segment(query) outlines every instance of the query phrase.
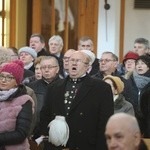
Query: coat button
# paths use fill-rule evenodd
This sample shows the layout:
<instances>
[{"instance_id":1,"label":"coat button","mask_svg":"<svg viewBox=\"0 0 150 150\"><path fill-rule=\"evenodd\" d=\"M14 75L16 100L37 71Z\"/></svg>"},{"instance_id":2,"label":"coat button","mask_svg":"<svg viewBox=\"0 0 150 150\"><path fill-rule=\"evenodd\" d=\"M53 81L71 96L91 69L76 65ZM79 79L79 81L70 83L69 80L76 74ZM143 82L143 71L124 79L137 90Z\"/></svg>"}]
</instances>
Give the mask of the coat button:
<instances>
[{"instance_id":1,"label":"coat button","mask_svg":"<svg viewBox=\"0 0 150 150\"><path fill-rule=\"evenodd\" d=\"M80 133L82 133L82 130L77 131Z\"/></svg>"},{"instance_id":2,"label":"coat button","mask_svg":"<svg viewBox=\"0 0 150 150\"><path fill-rule=\"evenodd\" d=\"M84 113L80 112L80 116L83 116L83 114Z\"/></svg>"}]
</instances>

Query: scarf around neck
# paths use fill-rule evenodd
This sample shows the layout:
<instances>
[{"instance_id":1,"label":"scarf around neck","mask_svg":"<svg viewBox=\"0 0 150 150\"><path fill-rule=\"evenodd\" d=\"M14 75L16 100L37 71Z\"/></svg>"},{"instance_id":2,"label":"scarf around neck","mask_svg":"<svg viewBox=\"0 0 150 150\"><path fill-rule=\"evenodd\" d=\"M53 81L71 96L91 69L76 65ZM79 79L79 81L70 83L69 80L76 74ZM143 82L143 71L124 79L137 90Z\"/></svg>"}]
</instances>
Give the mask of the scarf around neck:
<instances>
[{"instance_id":1,"label":"scarf around neck","mask_svg":"<svg viewBox=\"0 0 150 150\"><path fill-rule=\"evenodd\" d=\"M27 70L31 68L33 64L33 62L28 63L30 64L24 65L24 69L28 69Z\"/></svg>"},{"instance_id":2,"label":"scarf around neck","mask_svg":"<svg viewBox=\"0 0 150 150\"><path fill-rule=\"evenodd\" d=\"M149 77L142 75L136 74L138 73L134 71L133 73L133 77L137 87L139 90L143 89L145 85L146 86L150 81L150 77Z\"/></svg>"},{"instance_id":3,"label":"scarf around neck","mask_svg":"<svg viewBox=\"0 0 150 150\"><path fill-rule=\"evenodd\" d=\"M5 91L0 91L0 102L7 100L12 94L16 92L18 88L12 88L12 89Z\"/></svg>"}]
</instances>

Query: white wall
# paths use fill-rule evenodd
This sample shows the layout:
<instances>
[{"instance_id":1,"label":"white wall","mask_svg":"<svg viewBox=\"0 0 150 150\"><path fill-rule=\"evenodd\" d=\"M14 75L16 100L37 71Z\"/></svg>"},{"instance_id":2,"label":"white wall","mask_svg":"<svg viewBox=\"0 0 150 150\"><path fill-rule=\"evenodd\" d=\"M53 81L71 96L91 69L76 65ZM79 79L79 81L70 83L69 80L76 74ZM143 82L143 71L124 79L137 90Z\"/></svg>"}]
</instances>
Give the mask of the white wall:
<instances>
[{"instance_id":1,"label":"white wall","mask_svg":"<svg viewBox=\"0 0 150 150\"><path fill-rule=\"evenodd\" d=\"M150 40L150 9L135 9L134 6L134 0L125 0L125 10L126 8L125 17L125 29L124 46L124 55L128 50L132 50L134 41L137 38L142 37L147 39Z\"/></svg>"},{"instance_id":2,"label":"white wall","mask_svg":"<svg viewBox=\"0 0 150 150\"><path fill-rule=\"evenodd\" d=\"M106 1L110 4L110 8L109 10L105 10L104 7L104 0L99 0L99 11L98 28L98 35L97 52L97 57L100 58L101 54L105 51L112 51L114 53L119 54L119 40L120 22L120 0L110 0ZM106 17L107 18L107 22L106 19ZM106 16L107 14L107 17Z\"/></svg>"},{"instance_id":3,"label":"white wall","mask_svg":"<svg viewBox=\"0 0 150 150\"><path fill-rule=\"evenodd\" d=\"M107 34L108 38L106 38L106 25L104 4L104 0L99 0L99 10L98 29L98 35L97 52L97 56L99 59L102 53L102 52L108 50L114 52L118 57L119 55L119 44L120 20L120 8L121 0L107 0L108 2L111 6L110 10L107 11ZM132 50L134 41L137 38L142 37L147 39L150 40L150 9L135 9L134 6L134 0L125 0L125 18L124 45L124 54L130 50Z\"/></svg>"}]
</instances>

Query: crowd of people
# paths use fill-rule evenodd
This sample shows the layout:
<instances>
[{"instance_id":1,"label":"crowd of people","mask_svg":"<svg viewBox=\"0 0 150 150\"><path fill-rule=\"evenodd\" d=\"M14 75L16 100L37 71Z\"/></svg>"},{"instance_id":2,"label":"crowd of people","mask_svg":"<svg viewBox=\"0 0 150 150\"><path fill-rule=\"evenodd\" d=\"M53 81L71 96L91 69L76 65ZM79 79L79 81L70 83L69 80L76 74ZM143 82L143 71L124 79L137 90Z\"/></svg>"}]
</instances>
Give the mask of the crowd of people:
<instances>
[{"instance_id":1,"label":"crowd of people","mask_svg":"<svg viewBox=\"0 0 150 150\"><path fill-rule=\"evenodd\" d=\"M45 41L43 36L39 34L33 34L30 38L28 46L24 46L17 50L15 47L4 48L0 47L0 125L0 150L31 150L29 140L35 141L38 145L42 145L42 150L61 150L65 149L70 150L112 150L116 149L141 150L147 150L146 146L142 138L150 138L150 49L149 41L144 38L137 38L133 44L133 49L129 51L124 55L124 59L119 64L117 55L110 51L103 52L100 58L95 58L93 40L87 36L81 37L78 42L77 49L67 49L63 55L63 40L61 36L57 35L53 35L48 42L49 49L45 50Z\"/></svg>"}]
</instances>

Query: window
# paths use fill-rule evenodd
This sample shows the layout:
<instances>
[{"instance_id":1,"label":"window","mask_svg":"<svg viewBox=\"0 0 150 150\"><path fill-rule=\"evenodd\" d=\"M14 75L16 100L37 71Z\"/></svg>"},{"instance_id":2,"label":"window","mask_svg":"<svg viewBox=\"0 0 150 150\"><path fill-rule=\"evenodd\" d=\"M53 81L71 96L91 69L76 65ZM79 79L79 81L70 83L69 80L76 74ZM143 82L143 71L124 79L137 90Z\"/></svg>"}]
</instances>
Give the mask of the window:
<instances>
[{"instance_id":1,"label":"window","mask_svg":"<svg viewBox=\"0 0 150 150\"><path fill-rule=\"evenodd\" d=\"M1 0L0 3L0 46L8 47L9 43L9 12L10 0Z\"/></svg>"}]
</instances>

